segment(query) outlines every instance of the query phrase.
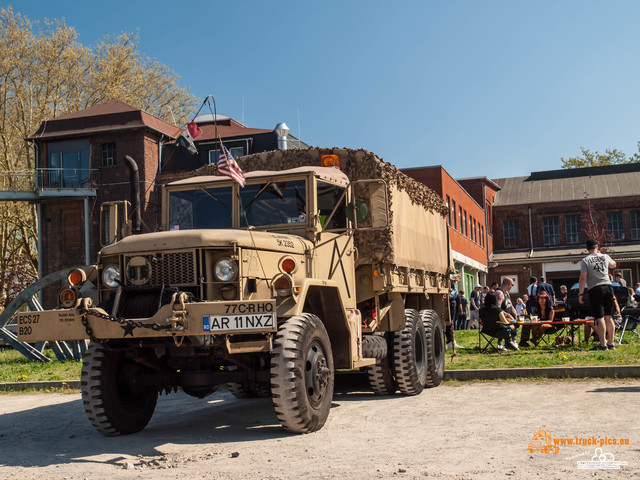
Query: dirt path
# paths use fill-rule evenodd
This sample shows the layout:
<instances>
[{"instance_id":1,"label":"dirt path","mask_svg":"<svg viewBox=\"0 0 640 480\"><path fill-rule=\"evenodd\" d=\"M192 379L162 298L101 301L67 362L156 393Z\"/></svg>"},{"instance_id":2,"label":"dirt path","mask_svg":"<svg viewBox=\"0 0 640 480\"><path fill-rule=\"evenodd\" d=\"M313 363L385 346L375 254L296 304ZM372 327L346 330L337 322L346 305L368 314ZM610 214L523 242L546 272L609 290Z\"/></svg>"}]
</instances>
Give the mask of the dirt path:
<instances>
[{"instance_id":1,"label":"dirt path","mask_svg":"<svg viewBox=\"0 0 640 480\"><path fill-rule=\"evenodd\" d=\"M200 400L181 394L160 397L158 407L149 426L139 434L123 437L107 438L94 431L86 419L79 394L0 395L0 478L29 479L199 478L216 479L352 479L425 478L448 479L525 479L640 478L640 380L556 380L552 381L512 381L447 384L414 397L375 397L368 393L347 394L338 390L327 425L321 431L307 435L288 435L281 430L268 399L238 400L225 391ZM628 462L618 470L578 470L576 462L590 460L597 446L561 446L559 453L529 453L527 448L535 431L544 425L553 437L622 437L630 439L630 445L602 447L605 453L615 454L615 460Z\"/></svg>"}]
</instances>

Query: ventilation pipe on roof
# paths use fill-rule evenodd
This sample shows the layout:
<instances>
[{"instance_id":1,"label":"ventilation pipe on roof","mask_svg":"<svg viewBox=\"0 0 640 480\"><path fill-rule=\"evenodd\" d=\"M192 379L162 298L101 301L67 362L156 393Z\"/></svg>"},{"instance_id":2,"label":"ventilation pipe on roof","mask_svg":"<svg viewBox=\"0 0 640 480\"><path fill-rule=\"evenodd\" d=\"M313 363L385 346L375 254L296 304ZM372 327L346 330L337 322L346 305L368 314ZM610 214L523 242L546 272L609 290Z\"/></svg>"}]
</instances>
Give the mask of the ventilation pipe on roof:
<instances>
[{"instance_id":1,"label":"ventilation pipe on roof","mask_svg":"<svg viewBox=\"0 0 640 480\"><path fill-rule=\"evenodd\" d=\"M278 137L278 149L283 150L287 150L287 135L289 134L290 130L284 122L276 125L274 130Z\"/></svg>"},{"instance_id":2,"label":"ventilation pipe on roof","mask_svg":"<svg viewBox=\"0 0 640 480\"><path fill-rule=\"evenodd\" d=\"M533 254L533 244L532 223L532 213L531 206L529 206L528 209L529 226L530 246L529 258L531 258Z\"/></svg>"},{"instance_id":3,"label":"ventilation pipe on roof","mask_svg":"<svg viewBox=\"0 0 640 480\"><path fill-rule=\"evenodd\" d=\"M125 161L129 169L130 175L131 202L132 214L132 234L141 234L141 208L140 193L139 172L137 164L129 155L125 156Z\"/></svg>"}]
</instances>

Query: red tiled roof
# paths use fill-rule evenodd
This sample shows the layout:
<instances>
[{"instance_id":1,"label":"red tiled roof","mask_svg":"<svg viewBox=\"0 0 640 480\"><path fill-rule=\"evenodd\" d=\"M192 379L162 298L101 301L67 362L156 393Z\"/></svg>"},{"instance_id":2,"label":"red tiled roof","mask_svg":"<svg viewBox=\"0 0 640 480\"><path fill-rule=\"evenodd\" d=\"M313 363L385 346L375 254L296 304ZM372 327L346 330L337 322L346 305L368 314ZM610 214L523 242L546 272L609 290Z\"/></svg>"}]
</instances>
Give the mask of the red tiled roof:
<instances>
[{"instance_id":1,"label":"red tiled roof","mask_svg":"<svg viewBox=\"0 0 640 480\"><path fill-rule=\"evenodd\" d=\"M273 130L264 129L248 128L240 124L233 121L219 122L217 127L219 136L223 138L260 134L273 132ZM199 125L203 132L201 136L198 137L197 141L209 140L216 139L214 123L209 123L207 124Z\"/></svg>"},{"instance_id":2,"label":"red tiled roof","mask_svg":"<svg viewBox=\"0 0 640 480\"><path fill-rule=\"evenodd\" d=\"M180 133L181 129L150 114L119 100L112 100L103 104L63 115L50 120L43 121L38 130L29 139L35 139L76 136L91 133L121 129L147 128L176 139Z\"/></svg>"}]
</instances>

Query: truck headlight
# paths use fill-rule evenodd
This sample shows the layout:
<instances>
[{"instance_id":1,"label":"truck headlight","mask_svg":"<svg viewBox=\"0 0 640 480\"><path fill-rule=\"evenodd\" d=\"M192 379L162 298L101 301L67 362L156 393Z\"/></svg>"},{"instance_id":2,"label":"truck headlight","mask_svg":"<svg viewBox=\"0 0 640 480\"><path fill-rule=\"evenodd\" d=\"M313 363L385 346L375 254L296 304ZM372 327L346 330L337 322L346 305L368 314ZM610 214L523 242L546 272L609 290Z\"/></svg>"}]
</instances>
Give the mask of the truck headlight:
<instances>
[{"instance_id":1,"label":"truck headlight","mask_svg":"<svg viewBox=\"0 0 640 480\"><path fill-rule=\"evenodd\" d=\"M104 270L102 276L103 281L106 286L110 288L114 288L119 285L120 277L120 268L116 265L111 265Z\"/></svg>"},{"instance_id":2,"label":"truck headlight","mask_svg":"<svg viewBox=\"0 0 640 480\"><path fill-rule=\"evenodd\" d=\"M229 258L224 258L217 261L214 268L214 273L216 278L220 281L224 282L228 282L232 280L236 275L237 271L237 267L235 262Z\"/></svg>"}]
</instances>

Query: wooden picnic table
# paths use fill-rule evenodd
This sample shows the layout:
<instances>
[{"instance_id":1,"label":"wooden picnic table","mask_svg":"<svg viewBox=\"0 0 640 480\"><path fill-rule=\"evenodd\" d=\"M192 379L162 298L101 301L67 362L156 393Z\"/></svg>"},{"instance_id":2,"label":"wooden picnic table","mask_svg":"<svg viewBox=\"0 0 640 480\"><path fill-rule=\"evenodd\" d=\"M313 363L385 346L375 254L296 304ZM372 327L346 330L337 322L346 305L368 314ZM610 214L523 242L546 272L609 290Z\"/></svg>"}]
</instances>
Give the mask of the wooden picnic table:
<instances>
[{"instance_id":1,"label":"wooden picnic table","mask_svg":"<svg viewBox=\"0 0 640 480\"><path fill-rule=\"evenodd\" d=\"M549 321L541 320L524 322L526 321L513 322L523 326L530 325L528 326L536 325L556 325L560 326L569 327L572 345L575 345L574 340L574 334L577 330L578 334L579 344L581 340L580 335L580 326L587 324L593 324L593 320L579 319L574 320L564 321ZM537 346L540 341L544 335L551 335L556 334L562 330L557 331L546 334L543 333L538 341L535 345Z\"/></svg>"}]
</instances>

